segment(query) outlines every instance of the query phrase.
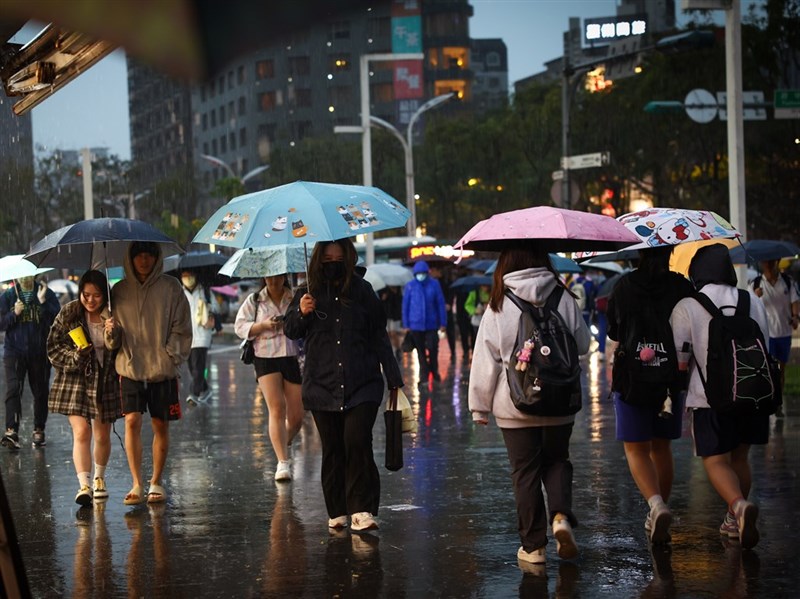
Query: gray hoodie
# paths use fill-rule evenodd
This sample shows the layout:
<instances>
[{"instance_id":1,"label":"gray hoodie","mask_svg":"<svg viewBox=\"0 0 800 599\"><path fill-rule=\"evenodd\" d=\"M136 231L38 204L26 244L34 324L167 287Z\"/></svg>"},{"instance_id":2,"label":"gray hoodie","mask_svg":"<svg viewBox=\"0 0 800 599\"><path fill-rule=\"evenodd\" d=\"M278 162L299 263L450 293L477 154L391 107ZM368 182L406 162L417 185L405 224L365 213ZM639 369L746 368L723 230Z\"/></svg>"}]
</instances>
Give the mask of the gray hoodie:
<instances>
[{"instance_id":1,"label":"gray hoodie","mask_svg":"<svg viewBox=\"0 0 800 599\"><path fill-rule=\"evenodd\" d=\"M494 414L498 426L502 428L521 428L535 426L556 426L574 421L574 416L554 417L542 417L525 414L515 408L511 399L506 373L517 335L520 310L505 297L500 311L487 310L482 319L475 344L469 382L469 407L475 420L486 420L490 412ZM503 277L504 285L521 298L537 306L543 305L557 284L555 277L544 267L511 272ZM588 353L591 336L574 298L567 293L563 293L558 309L575 338L579 354Z\"/></svg>"},{"instance_id":2,"label":"gray hoodie","mask_svg":"<svg viewBox=\"0 0 800 599\"><path fill-rule=\"evenodd\" d=\"M190 355L192 340L192 324L189 304L177 279L161 274L163 259L160 254L148 279L141 283L137 280L130 255L126 255L124 267L126 277L112 288L111 312L118 325L117 332L108 343L114 349L119 348L115 364L118 375L140 382L157 382L177 378L180 366Z\"/></svg>"}]
</instances>

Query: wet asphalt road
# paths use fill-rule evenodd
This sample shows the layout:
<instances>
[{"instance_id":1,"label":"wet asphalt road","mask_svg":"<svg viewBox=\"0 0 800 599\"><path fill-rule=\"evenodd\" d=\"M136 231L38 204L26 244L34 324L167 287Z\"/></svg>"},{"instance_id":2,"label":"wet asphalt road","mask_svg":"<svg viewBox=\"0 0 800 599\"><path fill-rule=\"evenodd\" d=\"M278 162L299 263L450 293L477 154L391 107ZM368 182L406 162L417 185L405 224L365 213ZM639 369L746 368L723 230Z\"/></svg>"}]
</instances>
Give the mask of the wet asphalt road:
<instances>
[{"instance_id":1,"label":"wet asphalt road","mask_svg":"<svg viewBox=\"0 0 800 599\"><path fill-rule=\"evenodd\" d=\"M519 543L507 460L499 429L474 427L467 408L468 363L458 354L452 362L446 344L440 352L442 382L431 391L417 391L415 361L404 356L404 370L419 424L417 436L405 436L405 468L393 474L383 468L383 422L380 416L374 430L376 455L382 476L380 530L367 534L329 533L319 479L320 445L309 415L294 448L294 482L278 484L271 479L276 463L268 440L266 406L256 391L252 368L239 363L237 348L222 341L212 348L210 378L215 395L210 405L184 408L184 418L171 426L171 448L164 482L169 495L167 505L128 507L121 500L131 485L125 456L115 436L107 477L110 500L79 510L73 499L78 486L71 460L71 433L65 416L51 414L47 428L47 448L35 450L30 447L32 416L29 394L23 404L22 451L12 453L0 447L0 464L32 593L37 597L714 597L796 597L800 581L798 519L800 448L800 398L788 398L785 419L773 420L771 444L751 451L754 482L752 496L760 505L761 542L754 551L744 551L717 533L726 508L712 489L686 435L674 444L676 479L671 506L674 516L672 550L650 552L643 528L646 506L629 475L621 444L614 440L614 413L606 397L611 370L595 356L585 360L585 404L576 421L572 442L575 512L582 523L575 533L582 553L574 563L558 560L551 540L545 572L522 572L515 557ZM145 474L149 476L149 427L145 424Z\"/></svg>"}]
</instances>

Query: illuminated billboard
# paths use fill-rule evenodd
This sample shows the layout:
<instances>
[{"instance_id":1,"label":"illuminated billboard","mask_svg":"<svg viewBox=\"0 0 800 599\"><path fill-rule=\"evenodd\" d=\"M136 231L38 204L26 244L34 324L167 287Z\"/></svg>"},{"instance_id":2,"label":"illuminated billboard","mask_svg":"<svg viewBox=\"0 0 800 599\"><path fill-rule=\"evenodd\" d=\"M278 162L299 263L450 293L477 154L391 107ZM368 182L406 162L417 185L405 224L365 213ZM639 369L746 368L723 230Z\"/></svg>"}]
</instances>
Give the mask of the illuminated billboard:
<instances>
[{"instance_id":1,"label":"illuminated billboard","mask_svg":"<svg viewBox=\"0 0 800 599\"><path fill-rule=\"evenodd\" d=\"M584 34L584 40L587 44L594 45L600 43L607 43L618 39L645 34L647 30L646 15L641 14L625 17L610 17L589 19L585 19L583 28Z\"/></svg>"}]
</instances>

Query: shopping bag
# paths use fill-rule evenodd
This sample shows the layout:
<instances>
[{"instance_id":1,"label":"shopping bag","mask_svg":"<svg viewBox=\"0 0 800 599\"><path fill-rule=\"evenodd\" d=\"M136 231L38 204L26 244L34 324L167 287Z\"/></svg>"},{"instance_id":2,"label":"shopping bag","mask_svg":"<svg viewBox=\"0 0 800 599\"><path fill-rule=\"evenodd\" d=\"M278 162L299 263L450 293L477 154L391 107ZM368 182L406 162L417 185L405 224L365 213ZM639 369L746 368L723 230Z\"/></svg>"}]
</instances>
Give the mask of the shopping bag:
<instances>
[{"instance_id":1,"label":"shopping bag","mask_svg":"<svg viewBox=\"0 0 800 599\"><path fill-rule=\"evenodd\" d=\"M418 429L417 421L412 409L410 402L402 389L398 389L397 408L402 413L402 433L416 433Z\"/></svg>"},{"instance_id":2,"label":"shopping bag","mask_svg":"<svg viewBox=\"0 0 800 599\"><path fill-rule=\"evenodd\" d=\"M384 414L386 433L385 464L386 469L392 471L399 471L403 466L402 418L402 411L397 408L397 398L392 399L391 393L390 398L387 404L387 408Z\"/></svg>"}]
</instances>

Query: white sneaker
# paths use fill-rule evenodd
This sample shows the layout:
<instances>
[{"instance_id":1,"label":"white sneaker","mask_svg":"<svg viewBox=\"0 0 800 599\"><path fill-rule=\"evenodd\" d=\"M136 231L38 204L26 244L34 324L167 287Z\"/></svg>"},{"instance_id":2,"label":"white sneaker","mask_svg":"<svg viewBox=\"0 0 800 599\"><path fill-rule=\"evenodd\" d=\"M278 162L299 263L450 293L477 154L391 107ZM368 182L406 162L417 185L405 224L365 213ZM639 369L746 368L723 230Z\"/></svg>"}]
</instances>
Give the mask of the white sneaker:
<instances>
[{"instance_id":1,"label":"white sneaker","mask_svg":"<svg viewBox=\"0 0 800 599\"><path fill-rule=\"evenodd\" d=\"M557 543L557 553L560 558L565 559L575 559L578 555L578 549L569 520L565 515L557 512L552 524L553 534Z\"/></svg>"},{"instance_id":2,"label":"white sneaker","mask_svg":"<svg viewBox=\"0 0 800 599\"><path fill-rule=\"evenodd\" d=\"M341 529L347 527L347 523L348 523L346 515L342 515L334 518L329 518L328 523L328 527L332 529Z\"/></svg>"},{"instance_id":3,"label":"white sneaker","mask_svg":"<svg viewBox=\"0 0 800 599\"><path fill-rule=\"evenodd\" d=\"M103 499L108 498L109 495L106 487L105 482L103 477L97 477L94 479L93 490L93 497L96 499Z\"/></svg>"},{"instance_id":4,"label":"white sneaker","mask_svg":"<svg viewBox=\"0 0 800 599\"><path fill-rule=\"evenodd\" d=\"M291 481L292 477L291 472L291 461L279 461L276 470L274 477L275 481Z\"/></svg>"},{"instance_id":5,"label":"white sneaker","mask_svg":"<svg viewBox=\"0 0 800 599\"><path fill-rule=\"evenodd\" d=\"M739 500L734 507L734 511L739 530L739 538L742 549L752 549L758 542L760 537L759 532L756 527L756 521L758 516L759 510L758 506L751 502L744 500Z\"/></svg>"},{"instance_id":6,"label":"white sneaker","mask_svg":"<svg viewBox=\"0 0 800 599\"><path fill-rule=\"evenodd\" d=\"M649 516L651 527L649 534L651 543L658 544L667 543L671 541L671 537L669 530L671 524L672 516L668 506L662 502L655 505L651 510Z\"/></svg>"},{"instance_id":7,"label":"white sneaker","mask_svg":"<svg viewBox=\"0 0 800 599\"><path fill-rule=\"evenodd\" d=\"M531 564L542 564L546 563L546 547L543 546L531 552L526 552L522 546L519 549L517 554L518 560Z\"/></svg>"},{"instance_id":8,"label":"white sneaker","mask_svg":"<svg viewBox=\"0 0 800 599\"><path fill-rule=\"evenodd\" d=\"M361 531L373 529L377 529L378 525L371 513L367 512L359 512L351 515L351 529L357 531Z\"/></svg>"}]
</instances>

